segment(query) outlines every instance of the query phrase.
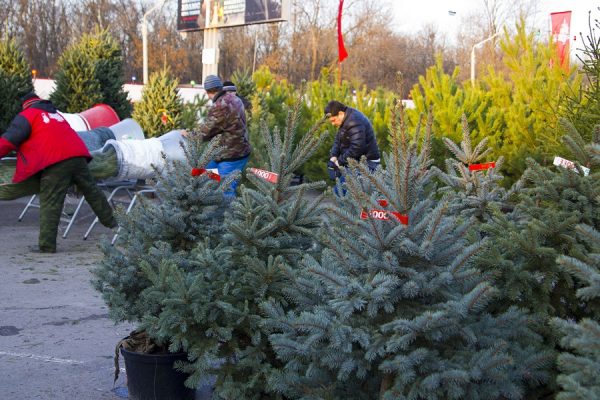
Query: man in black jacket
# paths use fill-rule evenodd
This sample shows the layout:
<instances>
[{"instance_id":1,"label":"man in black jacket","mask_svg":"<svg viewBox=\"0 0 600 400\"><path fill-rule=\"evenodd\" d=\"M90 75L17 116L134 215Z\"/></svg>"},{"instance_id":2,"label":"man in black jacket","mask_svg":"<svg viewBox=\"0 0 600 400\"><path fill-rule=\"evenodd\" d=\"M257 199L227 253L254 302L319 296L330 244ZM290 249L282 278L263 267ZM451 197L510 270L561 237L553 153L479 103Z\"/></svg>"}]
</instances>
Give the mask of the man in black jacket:
<instances>
[{"instance_id":1,"label":"man in black jacket","mask_svg":"<svg viewBox=\"0 0 600 400\"><path fill-rule=\"evenodd\" d=\"M330 152L330 159L328 165L328 170L332 179L339 178L343 178L339 172L339 166L348 166L348 159L354 159L359 161L363 155L366 157L368 166L372 172L380 165L380 153L371 123L366 116L357 110L347 106L338 101L332 100L325 106L325 114L329 115L329 119L332 124L339 128Z\"/></svg>"}]
</instances>

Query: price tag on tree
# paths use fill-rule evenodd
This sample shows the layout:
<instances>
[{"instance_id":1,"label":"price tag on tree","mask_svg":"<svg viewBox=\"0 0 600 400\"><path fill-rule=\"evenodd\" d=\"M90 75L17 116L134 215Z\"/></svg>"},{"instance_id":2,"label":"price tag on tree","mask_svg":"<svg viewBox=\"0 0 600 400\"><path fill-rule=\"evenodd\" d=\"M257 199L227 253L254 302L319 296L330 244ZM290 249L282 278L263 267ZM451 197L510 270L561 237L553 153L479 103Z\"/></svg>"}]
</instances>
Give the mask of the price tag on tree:
<instances>
[{"instance_id":1,"label":"price tag on tree","mask_svg":"<svg viewBox=\"0 0 600 400\"><path fill-rule=\"evenodd\" d=\"M489 169L497 167L495 162L488 162L490 163L474 164L469 165L469 170L472 171L486 170Z\"/></svg>"},{"instance_id":2,"label":"price tag on tree","mask_svg":"<svg viewBox=\"0 0 600 400\"><path fill-rule=\"evenodd\" d=\"M371 218L379 220L389 220L390 216L396 220L404 225L408 225L408 215L401 214L400 212L393 211L381 210L373 209L368 211L362 210L360 215L361 219L366 219ZM377 200L380 206L385 207L389 205L388 201L384 199Z\"/></svg>"},{"instance_id":3,"label":"price tag on tree","mask_svg":"<svg viewBox=\"0 0 600 400\"><path fill-rule=\"evenodd\" d=\"M220 181L220 176L217 169L192 168L191 173L191 175L195 177L201 175L206 174L208 178L216 181Z\"/></svg>"},{"instance_id":4,"label":"price tag on tree","mask_svg":"<svg viewBox=\"0 0 600 400\"><path fill-rule=\"evenodd\" d=\"M250 172L251 172L260 178L272 183L277 183L278 181L278 175L279 174L268 171L260 169L254 168L250 168Z\"/></svg>"},{"instance_id":5,"label":"price tag on tree","mask_svg":"<svg viewBox=\"0 0 600 400\"><path fill-rule=\"evenodd\" d=\"M554 165L573 170L578 173L579 173L574 162L571 161L557 156L555 156L553 163ZM582 166L580 166L584 174L584 176L588 176L590 172L590 169L586 167Z\"/></svg>"}]
</instances>

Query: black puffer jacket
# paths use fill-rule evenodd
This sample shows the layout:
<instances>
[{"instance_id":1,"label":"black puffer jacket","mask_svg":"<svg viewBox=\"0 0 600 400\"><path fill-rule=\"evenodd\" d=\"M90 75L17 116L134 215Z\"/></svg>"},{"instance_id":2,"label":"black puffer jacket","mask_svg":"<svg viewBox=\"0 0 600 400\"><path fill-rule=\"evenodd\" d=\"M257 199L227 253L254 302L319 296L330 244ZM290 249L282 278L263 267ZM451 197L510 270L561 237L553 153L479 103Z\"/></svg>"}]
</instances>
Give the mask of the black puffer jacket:
<instances>
[{"instance_id":1,"label":"black puffer jacket","mask_svg":"<svg viewBox=\"0 0 600 400\"><path fill-rule=\"evenodd\" d=\"M359 161L364 154L368 160L376 160L380 159L380 153L371 123L364 114L353 108L347 107L344 120L337 133L329 156L336 156L339 164L343 166L347 166L347 159L351 158Z\"/></svg>"}]
</instances>

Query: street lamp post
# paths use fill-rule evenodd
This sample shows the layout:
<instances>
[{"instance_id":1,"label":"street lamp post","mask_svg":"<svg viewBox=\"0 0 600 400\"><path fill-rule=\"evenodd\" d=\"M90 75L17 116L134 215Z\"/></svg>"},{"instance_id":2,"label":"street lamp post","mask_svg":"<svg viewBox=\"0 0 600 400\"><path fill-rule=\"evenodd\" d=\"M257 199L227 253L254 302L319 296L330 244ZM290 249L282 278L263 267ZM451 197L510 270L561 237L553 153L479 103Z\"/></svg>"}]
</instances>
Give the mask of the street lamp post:
<instances>
[{"instance_id":1,"label":"street lamp post","mask_svg":"<svg viewBox=\"0 0 600 400\"><path fill-rule=\"evenodd\" d=\"M475 49L478 47L491 40L500 34L500 32L496 32L496 33L489 37L479 42L472 46L471 55L471 83L474 87L475 81Z\"/></svg>"},{"instance_id":2,"label":"street lamp post","mask_svg":"<svg viewBox=\"0 0 600 400\"><path fill-rule=\"evenodd\" d=\"M148 55L147 34L148 34L147 29L147 19L148 15L155 11L156 9L160 7L164 4L166 0L160 0L143 15L142 22L142 30L143 52L143 84L145 85L148 81Z\"/></svg>"}]
</instances>

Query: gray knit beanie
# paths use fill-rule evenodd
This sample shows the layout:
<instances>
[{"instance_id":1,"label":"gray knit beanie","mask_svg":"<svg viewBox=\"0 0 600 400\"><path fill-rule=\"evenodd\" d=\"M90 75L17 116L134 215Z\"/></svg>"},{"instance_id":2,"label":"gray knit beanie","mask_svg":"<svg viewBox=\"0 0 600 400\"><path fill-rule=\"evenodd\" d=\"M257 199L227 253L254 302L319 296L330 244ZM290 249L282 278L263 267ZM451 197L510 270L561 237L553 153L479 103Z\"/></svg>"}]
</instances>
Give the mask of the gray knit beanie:
<instances>
[{"instance_id":1,"label":"gray knit beanie","mask_svg":"<svg viewBox=\"0 0 600 400\"><path fill-rule=\"evenodd\" d=\"M205 79L204 84L204 88L206 91L215 90L220 90L223 88L223 84L219 78L220 77L218 77L214 75L208 75Z\"/></svg>"}]
</instances>

